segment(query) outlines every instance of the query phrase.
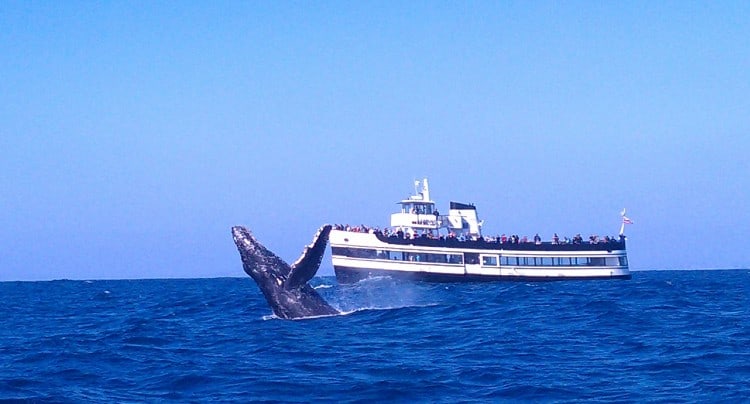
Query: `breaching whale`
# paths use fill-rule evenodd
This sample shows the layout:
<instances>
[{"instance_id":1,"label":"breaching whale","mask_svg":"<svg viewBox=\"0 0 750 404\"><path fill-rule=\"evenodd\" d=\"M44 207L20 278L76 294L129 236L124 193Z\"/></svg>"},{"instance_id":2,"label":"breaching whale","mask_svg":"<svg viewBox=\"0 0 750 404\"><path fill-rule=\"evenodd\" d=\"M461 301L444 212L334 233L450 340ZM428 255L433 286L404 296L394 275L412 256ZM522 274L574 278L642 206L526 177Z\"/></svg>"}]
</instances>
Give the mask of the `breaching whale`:
<instances>
[{"instance_id":1,"label":"breaching whale","mask_svg":"<svg viewBox=\"0 0 750 404\"><path fill-rule=\"evenodd\" d=\"M338 310L329 305L307 282L315 275L321 263L328 241L331 225L324 225L318 230L311 244L305 247L300 258L290 266L260 243L256 239L245 227L239 226L232 227L233 238L241 257L244 271L255 280L277 318L292 319L306 317L339 314Z\"/></svg>"}]
</instances>

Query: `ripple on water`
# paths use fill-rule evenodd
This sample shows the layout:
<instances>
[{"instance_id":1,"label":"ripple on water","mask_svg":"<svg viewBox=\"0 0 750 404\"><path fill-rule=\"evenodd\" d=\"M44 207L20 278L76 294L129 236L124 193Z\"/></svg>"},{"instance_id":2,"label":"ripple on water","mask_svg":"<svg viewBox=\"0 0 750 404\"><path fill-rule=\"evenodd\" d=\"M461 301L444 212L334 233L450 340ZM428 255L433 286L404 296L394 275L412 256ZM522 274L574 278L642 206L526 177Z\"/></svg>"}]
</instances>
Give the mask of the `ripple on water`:
<instances>
[{"instance_id":1,"label":"ripple on water","mask_svg":"<svg viewBox=\"0 0 750 404\"><path fill-rule=\"evenodd\" d=\"M313 280L317 291L344 314L299 321L277 320L250 278L186 280L0 283L5 305L0 306L0 399L76 402L131 401L408 401L451 402L465 400L490 401L705 401L740 402L750 400L750 307L747 292L750 281L746 271L637 272L631 281L528 283L434 284L400 282L387 278L371 279L352 285L339 285L331 278Z\"/></svg>"}]
</instances>

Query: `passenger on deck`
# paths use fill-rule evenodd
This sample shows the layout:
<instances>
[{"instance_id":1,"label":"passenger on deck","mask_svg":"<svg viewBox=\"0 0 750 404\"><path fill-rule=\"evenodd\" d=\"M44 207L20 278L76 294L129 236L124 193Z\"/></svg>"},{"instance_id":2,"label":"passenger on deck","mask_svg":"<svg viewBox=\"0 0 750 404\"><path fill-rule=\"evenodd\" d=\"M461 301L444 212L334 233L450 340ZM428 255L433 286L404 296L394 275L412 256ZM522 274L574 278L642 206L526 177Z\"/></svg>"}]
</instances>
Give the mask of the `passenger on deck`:
<instances>
[{"instance_id":1,"label":"passenger on deck","mask_svg":"<svg viewBox=\"0 0 750 404\"><path fill-rule=\"evenodd\" d=\"M552 244L559 244L559 238L557 234L558 233L554 233L552 241Z\"/></svg>"},{"instance_id":2,"label":"passenger on deck","mask_svg":"<svg viewBox=\"0 0 750 404\"><path fill-rule=\"evenodd\" d=\"M537 232L534 237L534 243L537 245L541 245L541 238Z\"/></svg>"}]
</instances>

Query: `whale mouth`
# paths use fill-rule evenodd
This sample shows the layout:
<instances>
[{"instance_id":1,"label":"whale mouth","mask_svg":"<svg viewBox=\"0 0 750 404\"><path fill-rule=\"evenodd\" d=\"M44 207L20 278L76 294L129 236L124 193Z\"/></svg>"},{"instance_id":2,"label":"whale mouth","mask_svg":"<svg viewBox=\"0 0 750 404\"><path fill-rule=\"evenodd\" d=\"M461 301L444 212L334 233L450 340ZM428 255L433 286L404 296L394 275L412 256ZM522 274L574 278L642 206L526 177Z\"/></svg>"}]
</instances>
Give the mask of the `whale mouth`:
<instances>
[{"instance_id":1,"label":"whale mouth","mask_svg":"<svg viewBox=\"0 0 750 404\"><path fill-rule=\"evenodd\" d=\"M252 238L252 235L248 230L241 226L234 226L231 228L232 232L233 238L236 244L241 240L247 240Z\"/></svg>"},{"instance_id":2,"label":"whale mouth","mask_svg":"<svg viewBox=\"0 0 750 404\"><path fill-rule=\"evenodd\" d=\"M253 236L251 232L245 228L241 226L235 226L231 228L234 242L240 252L243 259L248 258L253 255L255 255L255 250L257 252L259 243Z\"/></svg>"},{"instance_id":3,"label":"whale mouth","mask_svg":"<svg viewBox=\"0 0 750 404\"><path fill-rule=\"evenodd\" d=\"M267 277L276 276L279 270L273 271L264 271L263 267L277 267L284 263L268 262L270 258L267 252L265 254L262 247L255 239L250 231L242 226L232 226L232 232L233 240L240 254L240 257L243 263L243 271L258 283L260 278Z\"/></svg>"}]
</instances>

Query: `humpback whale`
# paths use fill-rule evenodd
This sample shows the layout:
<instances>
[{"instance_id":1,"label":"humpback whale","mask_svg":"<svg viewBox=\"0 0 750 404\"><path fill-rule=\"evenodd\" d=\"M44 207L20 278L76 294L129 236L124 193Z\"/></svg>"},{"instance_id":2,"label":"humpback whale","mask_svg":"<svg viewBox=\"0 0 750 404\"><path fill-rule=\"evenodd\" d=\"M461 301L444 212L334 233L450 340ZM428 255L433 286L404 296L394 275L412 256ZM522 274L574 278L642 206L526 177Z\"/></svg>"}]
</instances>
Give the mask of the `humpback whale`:
<instances>
[{"instance_id":1,"label":"humpback whale","mask_svg":"<svg viewBox=\"0 0 750 404\"><path fill-rule=\"evenodd\" d=\"M340 312L331 306L307 283L317 272L327 245L331 225L324 225L319 229L310 245L306 246L298 260L290 266L280 258L261 244L245 227L239 226L232 227L232 233L234 241L240 254L244 270L257 284L276 316L283 319L292 319L305 317L337 314Z\"/></svg>"}]
</instances>

